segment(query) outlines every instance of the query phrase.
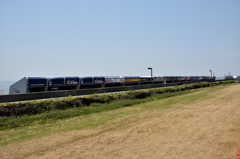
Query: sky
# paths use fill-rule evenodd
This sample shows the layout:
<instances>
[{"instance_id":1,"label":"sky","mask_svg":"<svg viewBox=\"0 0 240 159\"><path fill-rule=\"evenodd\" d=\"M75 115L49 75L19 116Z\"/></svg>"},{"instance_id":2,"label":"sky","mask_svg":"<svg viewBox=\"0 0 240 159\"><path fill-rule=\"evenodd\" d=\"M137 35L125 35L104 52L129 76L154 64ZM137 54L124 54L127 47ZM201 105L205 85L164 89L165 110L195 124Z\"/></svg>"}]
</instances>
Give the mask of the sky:
<instances>
[{"instance_id":1,"label":"sky","mask_svg":"<svg viewBox=\"0 0 240 159\"><path fill-rule=\"evenodd\" d=\"M147 68L152 66L153 72L153 76L210 76L210 69L217 76L223 76L229 72L233 75L240 75L240 0L172 0L168 1L162 0L88 0L53 0L49 1L45 0L0 0L0 81L17 81L24 77L51 77L74 76L150 76L151 72Z\"/></svg>"}]
</instances>

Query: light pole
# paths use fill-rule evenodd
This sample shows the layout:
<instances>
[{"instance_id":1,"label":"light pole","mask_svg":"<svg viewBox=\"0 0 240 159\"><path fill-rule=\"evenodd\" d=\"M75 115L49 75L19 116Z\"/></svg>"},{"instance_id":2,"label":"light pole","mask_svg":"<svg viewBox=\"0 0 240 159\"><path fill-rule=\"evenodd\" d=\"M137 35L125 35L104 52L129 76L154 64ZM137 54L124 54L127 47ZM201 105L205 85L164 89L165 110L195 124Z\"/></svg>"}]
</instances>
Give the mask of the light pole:
<instances>
[{"instance_id":1,"label":"light pole","mask_svg":"<svg viewBox=\"0 0 240 159\"><path fill-rule=\"evenodd\" d=\"M211 72L211 75L210 80L212 77L212 70L208 70Z\"/></svg>"},{"instance_id":2,"label":"light pole","mask_svg":"<svg viewBox=\"0 0 240 159\"><path fill-rule=\"evenodd\" d=\"M151 70L151 81L153 81L152 76L152 68L149 67L148 70Z\"/></svg>"}]
</instances>

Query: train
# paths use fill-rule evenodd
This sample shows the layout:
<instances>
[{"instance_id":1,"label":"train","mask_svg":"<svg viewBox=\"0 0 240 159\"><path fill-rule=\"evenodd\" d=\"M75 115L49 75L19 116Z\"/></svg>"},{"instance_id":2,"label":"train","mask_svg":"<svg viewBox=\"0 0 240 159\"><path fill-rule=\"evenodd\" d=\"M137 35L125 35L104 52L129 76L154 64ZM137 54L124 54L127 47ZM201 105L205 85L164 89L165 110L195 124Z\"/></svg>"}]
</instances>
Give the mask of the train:
<instances>
[{"instance_id":1,"label":"train","mask_svg":"<svg viewBox=\"0 0 240 159\"><path fill-rule=\"evenodd\" d=\"M56 91L67 90L88 89L92 88L115 87L127 86L134 85L155 84L166 83L179 83L207 81L215 81L216 77L206 76L156 76L152 77L148 76L96 76L82 77L77 76L73 77L51 77L53 78L47 77L24 77L15 83L10 86L9 90L9 94L27 93L38 92Z\"/></svg>"}]
</instances>

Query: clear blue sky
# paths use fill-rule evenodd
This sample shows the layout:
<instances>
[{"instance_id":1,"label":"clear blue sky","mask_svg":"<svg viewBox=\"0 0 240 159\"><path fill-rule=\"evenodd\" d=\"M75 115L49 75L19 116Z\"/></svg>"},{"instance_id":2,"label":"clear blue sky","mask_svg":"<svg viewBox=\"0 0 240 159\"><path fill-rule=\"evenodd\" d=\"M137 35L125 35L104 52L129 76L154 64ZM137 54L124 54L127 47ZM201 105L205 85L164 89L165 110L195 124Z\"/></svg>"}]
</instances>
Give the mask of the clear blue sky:
<instances>
[{"instance_id":1,"label":"clear blue sky","mask_svg":"<svg viewBox=\"0 0 240 159\"><path fill-rule=\"evenodd\" d=\"M72 76L127 75L150 75L150 71L146 68L153 67L153 76L174 75L210 75L209 68L218 76L222 76L231 72L232 75L240 75L240 0L173 0L169 1L163 0L100 0L72 0L68 1L58 0L0 0L0 80L18 80L25 76L41 76L45 77Z\"/></svg>"}]
</instances>

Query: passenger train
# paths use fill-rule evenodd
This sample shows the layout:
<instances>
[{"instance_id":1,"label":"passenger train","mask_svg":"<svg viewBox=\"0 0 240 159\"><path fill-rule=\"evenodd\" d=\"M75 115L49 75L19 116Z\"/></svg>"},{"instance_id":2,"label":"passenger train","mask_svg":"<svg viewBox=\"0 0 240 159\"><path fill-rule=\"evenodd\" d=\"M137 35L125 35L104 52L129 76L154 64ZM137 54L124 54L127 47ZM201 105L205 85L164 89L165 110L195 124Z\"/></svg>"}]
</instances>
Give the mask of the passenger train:
<instances>
[{"instance_id":1,"label":"passenger train","mask_svg":"<svg viewBox=\"0 0 240 159\"><path fill-rule=\"evenodd\" d=\"M79 77L56 77L52 78L42 77L25 77L17 82L10 86L9 94L23 93L40 92L52 91L65 90L71 90L82 89L95 88L112 87L116 87L134 85L154 84L167 83L182 83L186 82L209 81L215 81L216 77L204 76L156 76L152 77L146 76L101 76L83 77Z\"/></svg>"}]
</instances>

